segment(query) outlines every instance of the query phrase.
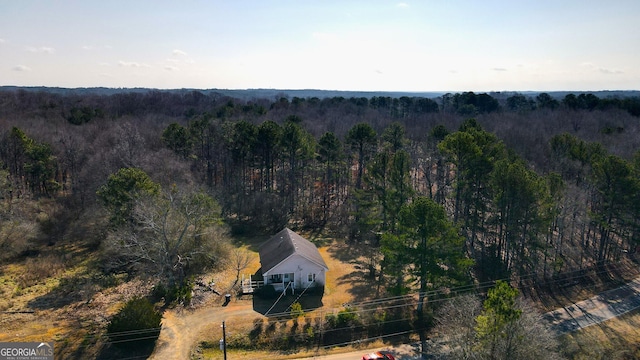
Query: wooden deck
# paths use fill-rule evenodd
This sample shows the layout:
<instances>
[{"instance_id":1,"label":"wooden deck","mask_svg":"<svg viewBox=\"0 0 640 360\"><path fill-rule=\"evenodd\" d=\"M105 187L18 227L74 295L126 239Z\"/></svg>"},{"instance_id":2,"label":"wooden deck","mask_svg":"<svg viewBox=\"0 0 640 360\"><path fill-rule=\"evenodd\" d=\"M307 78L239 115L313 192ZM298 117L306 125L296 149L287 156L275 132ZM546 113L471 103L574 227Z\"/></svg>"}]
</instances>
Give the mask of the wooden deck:
<instances>
[{"instance_id":1,"label":"wooden deck","mask_svg":"<svg viewBox=\"0 0 640 360\"><path fill-rule=\"evenodd\" d=\"M252 294L255 290L263 286L264 286L264 281L260 281L252 280L251 278L247 279L242 278L241 285L242 293L245 294Z\"/></svg>"}]
</instances>

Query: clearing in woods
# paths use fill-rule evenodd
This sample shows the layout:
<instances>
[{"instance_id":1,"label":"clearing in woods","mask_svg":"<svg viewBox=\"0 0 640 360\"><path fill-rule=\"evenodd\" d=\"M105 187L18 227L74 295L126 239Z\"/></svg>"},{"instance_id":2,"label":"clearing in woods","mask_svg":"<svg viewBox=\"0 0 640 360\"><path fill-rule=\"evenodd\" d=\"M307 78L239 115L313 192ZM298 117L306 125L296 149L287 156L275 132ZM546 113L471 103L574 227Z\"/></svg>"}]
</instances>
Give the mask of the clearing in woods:
<instances>
[{"instance_id":1,"label":"clearing in woods","mask_svg":"<svg viewBox=\"0 0 640 360\"><path fill-rule=\"evenodd\" d=\"M190 309L171 309L166 311L163 318L162 329L156 348L150 359L188 359L198 343L202 341L216 342L222 338L221 323L225 321L227 333L249 332L254 321L265 317L257 310L262 311L270 309L274 299L266 300L255 299L250 295L237 297L233 296L231 302L225 306L224 295L235 280L235 270L228 270L227 272L218 274L206 280L215 282L220 296L211 295L200 298L196 295L194 307ZM368 280L366 254L361 254L351 246L335 242L319 248L320 252L329 268L327 275L325 290L318 312L329 311L342 308L344 304L369 299L375 297L375 289ZM247 275L254 272L260 267L256 253L252 264L244 271ZM271 309L270 314L285 312L290 304L282 303ZM244 354L234 354L234 358L243 359ZM256 353L250 353L246 358L255 358Z\"/></svg>"}]
</instances>

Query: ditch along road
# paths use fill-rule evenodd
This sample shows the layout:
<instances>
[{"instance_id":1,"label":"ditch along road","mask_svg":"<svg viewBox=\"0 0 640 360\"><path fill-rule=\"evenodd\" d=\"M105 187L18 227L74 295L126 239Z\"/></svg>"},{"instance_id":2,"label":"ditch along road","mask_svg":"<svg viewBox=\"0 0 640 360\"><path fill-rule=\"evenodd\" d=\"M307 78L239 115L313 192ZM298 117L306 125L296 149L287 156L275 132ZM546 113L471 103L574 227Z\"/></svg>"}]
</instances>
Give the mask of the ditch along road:
<instances>
[{"instance_id":1,"label":"ditch along road","mask_svg":"<svg viewBox=\"0 0 640 360\"><path fill-rule=\"evenodd\" d=\"M252 301L241 300L233 301L224 307L218 305L202 307L194 310L177 310L173 309L165 311L162 322L162 329L154 352L149 359L156 360L174 359L179 360L185 360L190 358L192 350L206 328L216 324L221 325L223 320L228 323L249 321L262 315L254 311ZM603 292L591 298L562 307L544 314L543 318L549 322L551 329L560 335L576 331L622 315L634 310L640 308L640 277L623 286ZM416 347L408 345L392 349L396 354L397 360L416 359ZM312 357L306 359L331 360L350 359L371 351L364 350L358 352ZM222 329L216 329L211 333L211 340L220 339L222 335Z\"/></svg>"}]
</instances>

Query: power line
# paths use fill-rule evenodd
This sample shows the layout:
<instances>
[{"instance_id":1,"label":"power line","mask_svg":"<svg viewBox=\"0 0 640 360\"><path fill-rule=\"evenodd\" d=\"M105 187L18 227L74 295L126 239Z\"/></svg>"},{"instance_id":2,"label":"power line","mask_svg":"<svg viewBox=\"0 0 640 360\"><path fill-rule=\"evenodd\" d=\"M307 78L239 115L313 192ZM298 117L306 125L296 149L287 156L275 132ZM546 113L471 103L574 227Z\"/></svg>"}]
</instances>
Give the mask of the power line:
<instances>
[{"instance_id":1,"label":"power line","mask_svg":"<svg viewBox=\"0 0 640 360\"><path fill-rule=\"evenodd\" d=\"M322 313L334 313L346 307L357 309L351 312L358 314L364 314L375 311L390 310L418 305L420 294L429 299L428 304L436 304L452 300L470 293L481 293L494 286L496 281L509 281L508 277L475 284L470 284L444 289L436 289L425 292L418 292L409 294L379 298L344 304L342 308L335 307L321 311L320 315L313 318L322 319ZM561 277L540 282L537 284L543 286L576 280L593 275L599 275L610 271L603 268L596 268L595 271L587 269L579 269L563 273ZM84 339L93 338L97 341L101 338L110 337L142 335L160 331L160 327L92 335L86 335ZM105 341L104 344L115 344L134 341L157 339L157 335L118 340ZM274 318L290 316L289 312L271 314L272 319L268 319L265 327L282 321ZM351 325L337 328L321 329L318 334L326 334L331 332L349 329ZM413 318L400 318L376 323L382 325L395 322L409 321ZM532 272L518 277L527 280L543 272ZM394 336L399 334L383 334L370 339L377 339ZM612 266L619 266L621 262L608 263ZM281 298L282 294L270 309L270 311ZM520 289L519 282L513 287ZM417 332L416 328L406 332ZM353 344L358 342L353 341L344 344ZM360 342L370 340L361 338ZM88 344L80 347L91 346Z\"/></svg>"},{"instance_id":2,"label":"power line","mask_svg":"<svg viewBox=\"0 0 640 360\"><path fill-rule=\"evenodd\" d=\"M469 284L451 288L441 289L436 289L421 293L419 292L404 295L381 298L343 304L343 307L354 308L364 308L375 305L379 309L389 309L398 306L378 306L378 305L394 301L403 300L408 301L405 306L412 305L417 303L416 297L420 297L421 294L425 297L429 299L429 303L439 302L444 300L453 299L468 293L480 293L494 286L497 281L508 281L512 280L508 278L502 278L475 284ZM538 283L538 285L552 285L557 283L580 279L590 275L590 270L580 269L564 273L562 278L550 279ZM531 278L542 273L542 271L525 274L519 278L523 279ZM270 317L285 317L291 314L284 312L282 313L273 313ZM597 269L593 274L597 275L608 272L606 269ZM342 308L325 309L323 312L334 312ZM448 296L444 299L432 298L450 294L457 294L453 296ZM363 312L372 311L362 309L354 312ZM521 289L519 283L512 287ZM609 264L614 266L618 266L620 262ZM273 322L279 322L276 318ZM567 274L572 275L567 278Z\"/></svg>"},{"instance_id":3,"label":"power line","mask_svg":"<svg viewBox=\"0 0 640 360\"><path fill-rule=\"evenodd\" d=\"M408 307L417 305L419 301L418 297L420 293L416 293L400 296L376 299L373 301L366 301L359 303L347 304L351 307L358 308L358 306L375 304L376 307L353 310L352 313L361 314L382 310L391 310L395 308ZM447 301L451 301L459 297L469 293L480 293L489 288L495 286L495 281L490 281L474 285L466 285L446 290L435 290L423 293L429 298L429 304L435 304ZM576 279L591 275L583 270L575 270L576 276L562 278L539 283L541 285L552 284L561 281L566 281L569 279ZM338 327L340 328L324 329L324 332L346 330L352 326ZM384 304L384 302L390 302L398 299L407 300L403 303L394 305ZM273 324L281 322L280 319L267 320L267 327ZM595 272L596 275L608 271L603 269ZM281 313L279 314L273 314L274 317L278 315L285 316L290 315L287 313ZM439 298L436 296L448 295L452 293L456 295ZM338 308L329 309L329 312L335 312ZM404 318L400 320L409 320L412 318ZM315 319L322 318L321 314Z\"/></svg>"},{"instance_id":4,"label":"power line","mask_svg":"<svg viewBox=\"0 0 640 360\"><path fill-rule=\"evenodd\" d=\"M466 293L475 292L477 293L493 287L497 281L509 281L509 278L502 278L475 284L469 284L451 288L441 289L436 289L420 293L420 292L396 296L380 298L343 304L343 307L354 308L364 308L376 305L378 309L382 309L393 308L390 306L379 307L378 305L395 301L408 301L408 304L414 304L417 297L423 296L429 298L429 304L438 299L431 299L434 297L451 294L457 294L446 298L452 299ZM576 276L566 277L541 282L539 285L548 285L570 280L579 279L588 276L584 269L567 272L562 275L576 273ZM291 315L288 312L270 314L272 317L285 316ZM522 276L532 277L542 272L533 272ZM604 269L596 271L596 275L607 272L607 270ZM338 310L341 308L332 308L324 312L329 312ZM519 284L514 287L519 289ZM613 265L617 265L615 262Z\"/></svg>"}]
</instances>

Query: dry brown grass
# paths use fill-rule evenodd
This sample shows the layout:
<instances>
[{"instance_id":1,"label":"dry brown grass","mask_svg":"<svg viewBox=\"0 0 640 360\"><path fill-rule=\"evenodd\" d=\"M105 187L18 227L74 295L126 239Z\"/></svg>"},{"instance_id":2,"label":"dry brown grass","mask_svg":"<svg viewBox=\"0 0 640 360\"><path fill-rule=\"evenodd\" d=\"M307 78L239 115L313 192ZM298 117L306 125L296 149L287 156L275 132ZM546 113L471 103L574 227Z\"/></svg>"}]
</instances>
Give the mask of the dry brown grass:
<instances>
[{"instance_id":1,"label":"dry brown grass","mask_svg":"<svg viewBox=\"0 0 640 360\"><path fill-rule=\"evenodd\" d=\"M535 306L542 312L547 312L572 303L590 298L604 291L618 287L640 276L640 268L636 259L630 258L625 258L616 263L609 264L603 267L587 269L583 271L572 273L568 280L556 279L551 279L546 282L542 282L534 286L526 286L520 289L527 298L531 299Z\"/></svg>"},{"instance_id":2,"label":"dry brown grass","mask_svg":"<svg viewBox=\"0 0 640 360\"><path fill-rule=\"evenodd\" d=\"M347 280L349 276L357 271L353 263L341 261L331 254L331 247L345 246L340 244L333 244L326 247L320 248L320 252L329 269L326 276L326 280L325 291L323 299L324 306L328 308L334 308L342 306L342 304L349 303L354 301L354 294L351 292L352 288L349 281Z\"/></svg>"},{"instance_id":3,"label":"dry brown grass","mask_svg":"<svg viewBox=\"0 0 640 360\"><path fill-rule=\"evenodd\" d=\"M108 316L114 313L123 302L135 295L149 291L149 284L138 281L122 282L116 286L105 288L97 284L94 275L92 262L95 261L95 254L87 253L85 248L60 244L57 253L44 247L38 255L0 266L0 311L4 312L0 318L0 341L55 341L56 358L91 358L96 356Z\"/></svg>"},{"instance_id":4,"label":"dry brown grass","mask_svg":"<svg viewBox=\"0 0 640 360\"><path fill-rule=\"evenodd\" d=\"M52 254L45 255L26 259L23 265L23 270L16 280L17 285L22 288L28 288L47 281L47 279L55 277L65 271L65 263L61 256Z\"/></svg>"},{"instance_id":5,"label":"dry brown grass","mask_svg":"<svg viewBox=\"0 0 640 360\"><path fill-rule=\"evenodd\" d=\"M362 268L366 261L365 255L360 253L357 246L351 246L337 242L328 242L328 244L320 247L319 250L329 269L326 275L326 281L324 294L322 298L322 308L306 312L305 317L311 321L316 317L330 311L343 308L343 304L355 302L369 299L376 294L367 286L362 286L366 280ZM198 358L205 359L216 359L220 358L221 353L217 345L218 338L212 338L211 334L220 334L219 324L213 324L201 333L199 342L206 341L212 344L213 348L198 348ZM259 321L264 318L256 312L254 317L247 317L240 319L228 318L228 332L238 334L247 334L252 330L254 321ZM298 358L305 356L325 355L334 352L344 352L346 348L302 351L289 354L278 353L278 359ZM272 353L256 351L229 350L230 357L237 359L260 359L273 357ZM235 277L235 273L227 271L213 275L209 278L220 280L227 278L226 282L218 283L222 288L228 282L230 277ZM245 274L254 273L260 266L257 253L255 253L255 260ZM289 319L287 323L290 328L293 321ZM251 301L250 296L240 301ZM367 344L367 346L378 346L383 344ZM304 323L307 319L299 319L300 323Z\"/></svg>"},{"instance_id":6,"label":"dry brown grass","mask_svg":"<svg viewBox=\"0 0 640 360\"><path fill-rule=\"evenodd\" d=\"M68 334L75 326L70 322L71 316L60 316L66 309L49 308L45 306L31 307L41 299L46 298L48 294L59 286L62 277L71 273L74 269L68 269L63 259L52 255L44 255L36 258L31 258L19 263L5 265L0 268L0 295L1 293L0 308L4 313L0 320L0 341L58 341Z\"/></svg>"},{"instance_id":7,"label":"dry brown grass","mask_svg":"<svg viewBox=\"0 0 640 360\"><path fill-rule=\"evenodd\" d=\"M91 347L99 347L102 332L109 316L115 312L122 303L132 296L149 291L150 284L134 281L107 288L97 286L91 276L90 263L95 260L95 255L81 248L67 247L62 257L57 253L42 253L38 256L0 267L0 311L5 312L0 318L0 341L56 341L57 348L64 351L60 358L69 358L69 354L85 347L84 355L91 355ZM329 268L321 310L339 309L346 303L358 302L376 296L366 270L368 254L360 251L357 245L349 245L335 241L321 247L320 251ZM565 349L570 358L579 359L603 358L624 359L640 357L640 335L638 329L640 325L640 314L633 314L565 337ZM590 277L583 284L564 288L550 296L541 290L536 292L541 308L549 308L585 298L617 283L612 278L627 280L638 275L637 265L629 263L614 270L611 275L598 274ZM215 281L217 290L222 293L230 292L237 273L230 265L224 271L212 273L202 277L205 282ZM260 267L259 260L255 249L264 239L256 239L242 246L244 250L253 254L253 261L241 273L252 274ZM193 305L197 307L209 305L218 302L219 298L208 294ZM253 359L267 354L237 352L232 355L238 359ZM247 326L231 330L238 332L249 331L253 320L248 318L242 323ZM211 349L212 355L204 358L216 358L215 349ZM201 338L210 340L210 334Z\"/></svg>"},{"instance_id":8,"label":"dry brown grass","mask_svg":"<svg viewBox=\"0 0 640 360\"><path fill-rule=\"evenodd\" d=\"M361 268L365 260L357 251L342 243L332 242L327 245L321 246L319 250L329 269L326 278L325 290L323 298L323 308L340 308L343 304L367 299L374 295L364 286L354 286L354 283L362 284L364 280ZM203 275L202 280L206 283L214 281L216 290L222 293L232 292L232 286L236 277L236 271L230 262L223 270ZM242 246L243 251L250 253L252 260L248 267L240 272L245 278L254 273L260 268L259 255L254 249L265 239L258 239ZM199 303L195 306L205 305L207 303ZM347 259L344 254L349 254Z\"/></svg>"},{"instance_id":9,"label":"dry brown grass","mask_svg":"<svg viewBox=\"0 0 640 360\"><path fill-rule=\"evenodd\" d=\"M563 336L561 340L564 354L568 358L578 360L603 359L613 360L632 359L636 359L640 358L640 311L636 310L635 312L607 321L598 325L591 326L575 333Z\"/></svg>"}]
</instances>

